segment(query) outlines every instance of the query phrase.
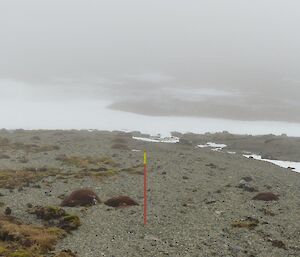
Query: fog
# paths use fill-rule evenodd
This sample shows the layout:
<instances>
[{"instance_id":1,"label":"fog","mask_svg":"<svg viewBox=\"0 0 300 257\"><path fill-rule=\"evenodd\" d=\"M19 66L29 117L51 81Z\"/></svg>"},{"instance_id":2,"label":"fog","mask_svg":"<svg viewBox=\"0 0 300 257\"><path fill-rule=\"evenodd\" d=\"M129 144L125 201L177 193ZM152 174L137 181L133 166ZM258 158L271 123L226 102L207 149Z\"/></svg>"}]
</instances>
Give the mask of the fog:
<instances>
[{"instance_id":1,"label":"fog","mask_svg":"<svg viewBox=\"0 0 300 257\"><path fill-rule=\"evenodd\" d=\"M100 127L98 123L88 122L85 117L91 117L90 111L98 117L112 113L128 112L141 117L149 116L175 120L185 116L191 130L199 120L208 119L229 120L257 122L279 122L300 123L300 52L299 48L300 42L299 26L300 22L300 5L298 1L286 0L228 0L224 1L130 0L91 1L61 0L42 1L26 0L1 0L0 5L0 105L2 116L0 127L47 127L45 123L57 128L75 126L75 122L63 123L68 115L61 116L60 109L69 110L71 115L81 127L95 126ZM51 110L57 119L49 119ZM41 111L34 114L33 106ZM111 109L103 112L97 108ZM105 117L105 122L110 122L109 117ZM73 117L75 110L79 113Z\"/></svg>"}]
</instances>

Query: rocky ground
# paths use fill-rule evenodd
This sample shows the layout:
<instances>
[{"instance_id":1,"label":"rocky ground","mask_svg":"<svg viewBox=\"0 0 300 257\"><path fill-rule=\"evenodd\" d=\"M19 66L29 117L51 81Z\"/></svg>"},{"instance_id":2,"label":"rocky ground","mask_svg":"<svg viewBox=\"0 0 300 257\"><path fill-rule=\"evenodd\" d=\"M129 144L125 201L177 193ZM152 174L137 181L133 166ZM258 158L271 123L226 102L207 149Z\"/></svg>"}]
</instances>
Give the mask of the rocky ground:
<instances>
[{"instance_id":1,"label":"rocky ground","mask_svg":"<svg viewBox=\"0 0 300 257\"><path fill-rule=\"evenodd\" d=\"M268 163L246 158L241 155L243 150L264 153L265 149L261 150L262 141L266 144L272 144L279 140L284 146L280 152L279 147L268 148L269 155L290 158L295 161L300 161L299 152L285 151L294 147L298 140L285 137L286 141L276 138L259 138L246 136L239 139L227 134L205 135L180 135L184 140L177 144L151 143L132 139L132 134L119 132L79 131L13 131L1 130L0 135L0 190L1 214L9 207L13 216L28 224L44 225L42 221L28 212L28 206L59 206L63 198L76 189L90 187L103 202L113 196L126 195L137 201L139 205L126 208L113 208L102 203L88 207L63 207L67 212L80 217L81 225L58 241L54 250L47 252L44 256L52 256L64 249L69 249L81 257L118 256L188 256L263 257L300 256L300 174ZM149 202L148 225L143 224L143 149L148 152L148 188ZM231 150L235 150L238 154L230 154L225 151L216 152L206 148L197 148L196 145L209 141L228 144ZM278 196L278 200L270 201L260 201L251 199L261 192L271 192Z\"/></svg>"}]
</instances>

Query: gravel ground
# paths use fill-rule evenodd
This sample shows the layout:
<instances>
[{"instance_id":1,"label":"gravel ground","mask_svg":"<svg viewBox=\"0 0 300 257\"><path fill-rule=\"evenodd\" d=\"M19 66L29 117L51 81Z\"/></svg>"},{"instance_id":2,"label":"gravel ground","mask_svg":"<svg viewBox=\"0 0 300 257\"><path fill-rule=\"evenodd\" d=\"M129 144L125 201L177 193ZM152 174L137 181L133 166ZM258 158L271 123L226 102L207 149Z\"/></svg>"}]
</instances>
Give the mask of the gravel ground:
<instances>
[{"instance_id":1,"label":"gravel ground","mask_svg":"<svg viewBox=\"0 0 300 257\"><path fill-rule=\"evenodd\" d=\"M71 249L81 257L91 257L108 256L112 257L135 256L194 256L257 257L300 256L300 174L280 168L272 164L245 158L238 154L229 154L225 152L214 152L207 149L196 148L192 145L151 143L132 140L129 135L117 132L59 131L20 131L12 133L1 131L0 136L16 142L33 143L32 136L39 136L38 145L59 145L59 150L36 153L29 153L22 150L3 150L11 159L0 159L1 169L20 169L26 167L55 167L65 173L80 171L78 167L72 167L54 159L60 154L83 156L108 156L118 163L120 169L142 163L143 152L132 152L131 149L147 150L149 162L149 190L149 202L148 225L143 225L143 176L139 174L131 174L124 171L115 176L98 179L91 177L61 179L50 177L37 183L41 188L25 187L22 191L14 190L0 189L3 195L0 199L4 204L3 209L8 206L13 210L13 215L31 223L41 223L26 211L26 204L41 205L59 205L61 201L58 196L69 193L76 189L88 187L93 189L103 201L117 195L127 195L136 200L140 205L127 208L116 209L100 204L88 208L78 207L65 209L81 217L82 225L57 244L56 251L63 249ZM270 191L279 195L279 201L264 202L251 200L257 193ZM248 217L257 220L257 226L253 229L232 227L232 223ZM128 146L127 150L113 149L114 142L119 139ZM17 158L26 156L28 163L20 163Z\"/></svg>"}]
</instances>

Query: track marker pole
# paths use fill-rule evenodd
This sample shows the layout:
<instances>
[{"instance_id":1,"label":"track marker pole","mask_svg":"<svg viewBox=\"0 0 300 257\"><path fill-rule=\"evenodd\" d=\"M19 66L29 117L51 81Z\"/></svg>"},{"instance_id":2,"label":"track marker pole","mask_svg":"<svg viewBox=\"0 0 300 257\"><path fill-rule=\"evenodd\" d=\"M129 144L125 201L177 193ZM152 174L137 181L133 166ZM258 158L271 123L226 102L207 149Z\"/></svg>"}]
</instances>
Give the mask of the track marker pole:
<instances>
[{"instance_id":1,"label":"track marker pole","mask_svg":"<svg viewBox=\"0 0 300 257\"><path fill-rule=\"evenodd\" d=\"M144 152L144 225L148 224L147 223L147 154L145 150Z\"/></svg>"}]
</instances>

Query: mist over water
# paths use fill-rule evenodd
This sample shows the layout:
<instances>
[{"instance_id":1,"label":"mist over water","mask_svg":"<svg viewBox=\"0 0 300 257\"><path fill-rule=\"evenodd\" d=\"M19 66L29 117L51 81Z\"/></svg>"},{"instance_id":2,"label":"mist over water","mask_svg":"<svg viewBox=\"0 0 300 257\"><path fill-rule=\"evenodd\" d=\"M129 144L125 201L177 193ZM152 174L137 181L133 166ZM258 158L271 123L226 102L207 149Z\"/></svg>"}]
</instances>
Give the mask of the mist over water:
<instances>
[{"instance_id":1,"label":"mist over water","mask_svg":"<svg viewBox=\"0 0 300 257\"><path fill-rule=\"evenodd\" d=\"M80 97L73 87L57 87L57 90L47 90L41 91L39 85L30 85L19 82L5 80L0 82L1 87L0 115L1 119L0 124L0 128L15 129L21 128L26 129L88 129L111 130L139 131L153 135L160 134L167 137L171 131L200 133L211 132L218 132L226 130L232 133L243 134L267 134L271 133L279 135L285 133L291 136L300 136L300 124L295 123L277 122L249 121L242 121L223 119L217 119L198 117L164 116L150 116L121 111L113 110L109 107L114 100L108 101L106 95L105 89L101 89L93 90L92 86L86 93ZM200 93L218 95L223 92L207 90ZM66 92L71 97L65 97ZM96 95L102 93L102 97ZM61 91L62 89L70 91Z\"/></svg>"},{"instance_id":2,"label":"mist over water","mask_svg":"<svg viewBox=\"0 0 300 257\"><path fill-rule=\"evenodd\" d=\"M13 0L0 2L0 29L1 33L0 48L0 127L13 128L80 128L140 130L151 133L163 133L176 130L184 132L228 131L238 133L258 134L265 133L300 135L300 100L300 37L298 31L300 20L300 4L295 1L245 1L229 0L225 2L215 1L191 1L187 4L181 1L141 1L135 0L121 1L61 1Z\"/></svg>"}]
</instances>

